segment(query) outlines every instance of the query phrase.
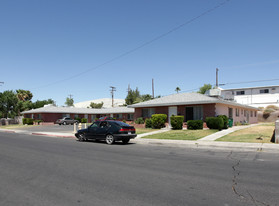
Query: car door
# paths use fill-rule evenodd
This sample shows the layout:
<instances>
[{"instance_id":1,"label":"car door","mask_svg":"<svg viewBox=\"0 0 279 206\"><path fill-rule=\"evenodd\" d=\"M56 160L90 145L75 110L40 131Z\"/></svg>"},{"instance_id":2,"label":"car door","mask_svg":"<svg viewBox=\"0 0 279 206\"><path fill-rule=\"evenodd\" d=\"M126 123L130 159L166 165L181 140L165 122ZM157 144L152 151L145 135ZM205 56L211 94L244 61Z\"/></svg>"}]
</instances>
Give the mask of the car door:
<instances>
[{"instance_id":1,"label":"car door","mask_svg":"<svg viewBox=\"0 0 279 206\"><path fill-rule=\"evenodd\" d=\"M96 131L96 138L101 139L105 139L106 134L107 134L110 127L110 126L109 122L105 121L101 121L99 126L97 130Z\"/></svg>"},{"instance_id":2,"label":"car door","mask_svg":"<svg viewBox=\"0 0 279 206\"><path fill-rule=\"evenodd\" d=\"M88 127L88 131L87 135L86 135L88 139L96 139L97 137L97 131L99 128L99 122L94 122L93 124Z\"/></svg>"}]
</instances>

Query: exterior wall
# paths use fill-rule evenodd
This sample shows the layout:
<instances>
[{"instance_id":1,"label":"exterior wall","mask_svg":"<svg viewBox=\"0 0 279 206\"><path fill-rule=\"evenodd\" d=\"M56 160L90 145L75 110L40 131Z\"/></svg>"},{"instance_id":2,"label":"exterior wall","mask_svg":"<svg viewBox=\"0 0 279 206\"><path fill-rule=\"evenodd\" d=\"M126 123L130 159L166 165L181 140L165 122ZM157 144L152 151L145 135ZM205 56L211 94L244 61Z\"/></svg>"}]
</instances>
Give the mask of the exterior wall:
<instances>
[{"instance_id":1,"label":"exterior wall","mask_svg":"<svg viewBox=\"0 0 279 206\"><path fill-rule=\"evenodd\" d=\"M236 101L237 103L244 104L256 107L265 107L269 105L274 105L279 106L279 86L273 86L269 87L251 88L236 89L228 90L223 90L221 91L221 95L226 99L231 99ZM244 91L244 95L237 95L238 90L239 91ZM264 90L267 89L269 93L260 93L260 90Z\"/></svg>"},{"instance_id":2,"label":"exterior wall","mask_svg":"<svg viewBox=\"0 0 279 206\"><path fill-rule=\"evenodd\" d=\"M225 115L229 117L229 108L232 108L232 115L233 121L234 123L239 122L247 122L251 124L256 123L258 122L257 117L257 110L255 109L249 109L242 107L233 106L222 104L216 104L216 116L221 115ZM236 111L238 108L238 116ZM251 114L252 112L252 116Z\"/></svg>"},{"instance_id":3,"label":"exterior wall","mask_svg":"<svg viewBox=\"0 0 279 206\"><path fill-rule=\"evenodd\" d=\"M181 105L177 106L177 115L181 115L185 117L185 109L186 107L197 106L202 106L203 108L203 119L205 122L205 118L209 116L215 116L215 104L205 104L203 105ZM169 106L165 106L161 107L149 107L151 108L155 108L155 113L158 114L166 114L168 117L168 110ZM135 120L140 117L142 117L142 109L144 108L135 108L134 120ZM175 104L174 106L176 106Z\"/></svg>"}]
</instances>

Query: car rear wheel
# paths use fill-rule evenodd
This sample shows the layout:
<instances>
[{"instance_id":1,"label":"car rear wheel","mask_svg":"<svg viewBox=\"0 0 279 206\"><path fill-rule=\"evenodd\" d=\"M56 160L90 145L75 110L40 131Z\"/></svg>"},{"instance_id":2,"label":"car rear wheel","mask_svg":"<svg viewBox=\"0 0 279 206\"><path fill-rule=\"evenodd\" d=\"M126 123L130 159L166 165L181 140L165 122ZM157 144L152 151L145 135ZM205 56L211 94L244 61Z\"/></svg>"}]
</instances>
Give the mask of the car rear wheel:
<instances>
[{"instance_id":1,"label":"car rear wheel","mask_svg":"<svg viewBox=\"0 0 279 206\"><path fill-rule=\"evenodd\" d=\"M114 143L115 141L114 136L110 134L109 133L106 137L106 143L110 145Z\"/></svg>"},{"instance_id":2,"label":"car rear wheel","mask_svg":"<svg viewBox=\"0 0 279 206\"><path fill-rule=\"evenodd\" d=\"M83 133L81 133L78 135L78 139L81 143L83 141L87 141L87 139Z\"/></svg>"},{"instance_id":3,"label":"car rear wheel","mask_svg":"<svg viewBox=\"0 0 279 206\"><path fill-rule=\"evenodd\" d=\"M130 140L131 139L123 139L122 142L123 144L127 144Z\"/></svg>"}]
</instances>

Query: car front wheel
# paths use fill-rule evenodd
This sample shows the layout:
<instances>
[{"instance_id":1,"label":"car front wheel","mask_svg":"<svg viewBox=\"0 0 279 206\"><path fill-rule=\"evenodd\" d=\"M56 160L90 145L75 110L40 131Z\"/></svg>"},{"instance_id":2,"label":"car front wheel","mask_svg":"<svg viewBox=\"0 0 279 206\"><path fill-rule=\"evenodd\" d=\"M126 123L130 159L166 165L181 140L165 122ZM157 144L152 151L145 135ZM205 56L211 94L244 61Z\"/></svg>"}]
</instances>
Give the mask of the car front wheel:
<instances>
[{"instance_id":1,"label":"car front wheel","mask_svg":"<svg viewBox=\"0 0 279 206\"><path fill-rule=\"evenodd\" d=\"M66 125L68 123L64 122L63 121L63 125Z\"/></svg>"},{"instance_id":2,"label":"car front wheel","mask_svg":"<svg viewBox=\"0 0 279 206\"><path fill-rule=\"evenodd\" d=\"M85 138L85 134L81 133L78 135L78 139L81 143L83 141L87 141L86 136Z\"/></svg>"},{"instance_id":3,"label":"car front wheel","mask_svg":"<svg viewBox=\"0 0 279 206\"><path fill-rule=\"evenodd\" d=\"M115 141L114 136L110 134L109 133L106 137L106 143L110 145L114 143Z\"/></svg>"}]
</instances>

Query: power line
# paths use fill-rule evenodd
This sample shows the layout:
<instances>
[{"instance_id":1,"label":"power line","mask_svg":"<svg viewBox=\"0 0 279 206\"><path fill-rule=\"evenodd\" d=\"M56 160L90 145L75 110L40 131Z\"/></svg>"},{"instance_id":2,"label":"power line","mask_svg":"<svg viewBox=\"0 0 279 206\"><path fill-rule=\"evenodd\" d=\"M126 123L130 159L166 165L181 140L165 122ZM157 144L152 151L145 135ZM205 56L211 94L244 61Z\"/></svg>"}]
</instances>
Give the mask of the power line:
<instances>
[{"instance_id":1,"label":"power line","mask_svg":"<svg viewBox=\"0 0 279 206\"><path fill-rule=\"evenodd\" d=\"M115 57L96 66L79 73L76 74L70 77L56 81L52 83L47 84L39 87L33 88L31 89L36 89L46 87L75 78L76 78L82 75L91 71L99 69L99 68L111 63L130 54L135 52L140 49L149 45L163 38L172 33L189 24L210 13L223 6L231 0L226 0L215 6L196 16L185 22L177 26L176 26L168 31L159 35L156 37L140 45L121 54Z\"/></svg>"}]
</instances>

